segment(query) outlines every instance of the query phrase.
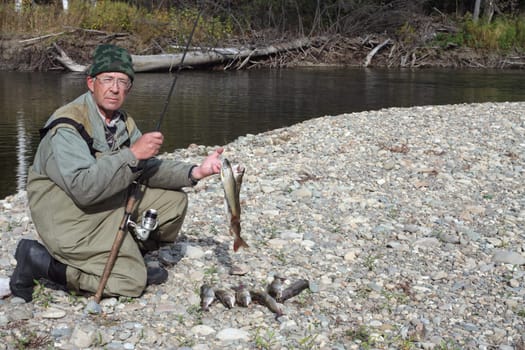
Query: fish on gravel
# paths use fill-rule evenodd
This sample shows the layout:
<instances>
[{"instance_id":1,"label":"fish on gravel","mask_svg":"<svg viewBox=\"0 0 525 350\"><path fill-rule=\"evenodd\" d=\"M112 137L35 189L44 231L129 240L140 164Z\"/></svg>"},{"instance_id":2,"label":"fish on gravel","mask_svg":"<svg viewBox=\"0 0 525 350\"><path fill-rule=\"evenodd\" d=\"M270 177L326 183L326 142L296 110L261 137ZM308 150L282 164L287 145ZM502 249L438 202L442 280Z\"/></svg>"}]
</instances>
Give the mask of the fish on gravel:
<instances>
[{"instance_id":1,"label":"fish on gravel","mask_svg":"<svg viewBox=\"0 0 525 350\"><path fill-rule=\"evenodd\" d=\"M284 290L285 286L284 282L286 281L286 278L282 276L275 274L272 282L267 286L267 290L268 294L274 298L279 302L281 302L283 290Z\"/></svg>"},{"instance_id":2,"label":"fish on gravel","mask_svg":"<svg viewBox=\"0 0 525 350\"><path fill-rule=\"evenodd\" d=\"M235 294L233 291L220 289L215 291L215 295L220 302L226 307L229 309L233 308L235 304L236 300Z\"/></svg>"},{"instance_id":3,"label":"fish on gravel","mask_svg":"<svg viewBox=\"0 0 525 350\"><path fill-rule=\"evenodd\" d=\"M251 290L250 293L254 303L255 303L266 306L268 309L274 313L276 318L283 315L284 313L281 306L279 304L273 297L266 292L261 290L262 291Z\"/></svg>"},{"instance_id":4,"label":"fish on gravel","mask_svg":"<svg viewBox=\"0 0 525 350\"><path fill-rule=\"evenodd\" d=\"M204 311L208 311L210 306L213 302L215 299L215 292L213 288L209 285L207 284L203 284L200 288L201 309Z\"/></svg>"},{"instance_id":5,"label":"fish on gravel","mask_svg":"<svg viewBox=\"0 0 525 350\"><path fill-rule=\"evenodd\" d=\"M249 291L245 286L241 285L237 287L235 296L237 304L244 307L248 307L251 304L252 300L251 295Z\"/></svg>"},{"instance_id":6,"label":"fish on gravel","mask_svg":"<svg viewBox=\"0 0 525 350\"><path fill-rule=\"evenodd\" d=\"M239 165L232 166L227 158L223 158L221 166L220 176L223 187L226 212L229 219L229 232L234 238L234 244L233 248L235 252L241 247L249 248L248 244L242 239L240 234L241 232L240 217L241 213L240 200L240 189L242 184L242 180L245 170L245 168Z\"/></svg>"},{"instance_id":7,"label":"fish on gravel","mask_svg":"<svg viewBox=\"0 0 525 350\"><path fill-rule=\"evenodd\" d=\"M290 284L290 286L286 288L282 291L281 296L279 302L283 303L285 301L299 294L304 290L308 288L309 288L309 281L305 279L300 279Z\"/></svg>"}]
</instances>

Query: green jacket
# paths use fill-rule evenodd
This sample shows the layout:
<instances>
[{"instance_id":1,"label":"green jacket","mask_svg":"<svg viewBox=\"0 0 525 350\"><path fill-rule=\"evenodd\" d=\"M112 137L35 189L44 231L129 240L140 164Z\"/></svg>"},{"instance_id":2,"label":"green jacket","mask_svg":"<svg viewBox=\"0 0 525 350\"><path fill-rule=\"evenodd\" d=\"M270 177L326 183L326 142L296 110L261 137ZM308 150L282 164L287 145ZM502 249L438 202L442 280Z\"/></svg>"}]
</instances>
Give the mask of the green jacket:
<instances>
[{"instance_id":1,"label":"green jacket","mask_svg":"<svg viewBox=\"0 0 525 350\"><path fill-rule=\"evenodd\" d=\"M81 124L93 140L93 148L97 153L93 156L86 141L75 127L66 123L61 123L50 129L40 142L32 165L29 170L27 188L29 203L33 220L39 233L45 231L67 229L92 229L112 211L125 206L128 188L132 182L139 179L141 183L151 187L173 190L178 190L186 186L192 186L188 175L192 165L184 162L154 158L146 161L138 161L126 144L133 144L141 135L132 118L123 113L117 124L116 143L120 148L114 151L110 150L105 137L104 124L91 93L87 92L68 104L60 108L48 119L46 126L59 117L67 117ZM64 220L69 222L65 225L59 225ZM95 214L88 217L84 214ZM87 224L89 220L95 221Z\"/></svg>"}]
</instances>

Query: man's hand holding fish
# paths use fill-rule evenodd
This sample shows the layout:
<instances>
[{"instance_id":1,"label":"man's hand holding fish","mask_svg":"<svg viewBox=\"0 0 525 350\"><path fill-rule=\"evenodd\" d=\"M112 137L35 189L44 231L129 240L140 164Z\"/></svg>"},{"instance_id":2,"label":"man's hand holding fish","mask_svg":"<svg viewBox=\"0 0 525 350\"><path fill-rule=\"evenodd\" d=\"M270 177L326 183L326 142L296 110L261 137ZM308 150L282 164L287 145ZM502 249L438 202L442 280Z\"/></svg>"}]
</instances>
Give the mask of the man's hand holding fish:
<instances>
[{"instance_id":1,"label":"man's hand holding fish","mask_svg":"<svg viewBox=\"0 0 525 350\"><path fill-rule=\"evenodd\" d=\"M225 149L222 147L220 147L216 149L215 148L214 152L204 159L200 166L194 166L190 171L189 176L191 180L195 183L201 179L210 175L216 174L220 174L221 164L221 155Z\"/></svg>"}]
</instances>

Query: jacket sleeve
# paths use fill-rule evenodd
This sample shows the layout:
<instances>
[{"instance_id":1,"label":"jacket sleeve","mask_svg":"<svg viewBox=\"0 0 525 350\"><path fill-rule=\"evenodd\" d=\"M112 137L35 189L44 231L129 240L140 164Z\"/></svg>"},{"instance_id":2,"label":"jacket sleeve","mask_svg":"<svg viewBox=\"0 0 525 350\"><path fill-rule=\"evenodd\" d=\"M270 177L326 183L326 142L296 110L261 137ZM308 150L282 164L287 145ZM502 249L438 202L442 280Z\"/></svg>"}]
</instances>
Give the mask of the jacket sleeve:
<instances>
[{"instance_id":1,"label":"jacket sleeve","mask_svg":"<svg viewBox=\"0 0 525 350\"><path fill-rule=\"evenodd\" d=\"M92 156L86 143L76 131L66 126L58 129L51 137L50 144L54 161L47 161L45 170L49 178L59 186L81 207L92 205L104 200L126 189L141 174L135 170L139 163L129 148L124 148L116 152L105 154L97 158Z\"/></svg>"},{"instance_id":2,"label":"jacket sleeve","mask_svg":"<svg viewBox=\"0 0 525 350\"><path fill-rule=\"evenodd\" d=\"M171 190L178 190L184 187L193 186L192 182L189 177L189 173L194 164L187 163L181 161L160 159L155 157L145 161L139 162L138 168L140 169L139 180L148 186L157 188L161 188ZM135 126L130 135L131 144L135 143L142 134Z\"/></svg>"},{"instance_id":3,"label":"jacket sleeve","mask_svg":"<svg viewBox=\"0 0 525 350\"><path fill-rule=\"evenodd\" d=\"M151 158L143 163L141 172L140 181L147 185L147 186L172 190L177 190L183 187L192 186L192 183L189 177L189 173L194 164L172 160L163 160L156 158Z\"/></svg>"},{"instance_id":4,"label":"jacket sleeve","mask_svg":"<svg viewBox=\"0 0 525 350\"><path fill-rule=\"evenodd\" d=\"M103 201L122 191L126 191L130 184L137 179L149 186L171 190L179 189L186 186L192 186L188 175L192 165L184 162L163 160L153 158L147 161L139 162L128 147L124 148L118 151L104 154L97 158L92 156L86 143L76 131L71 128L64 127L57 129L51 140L52 154L55 158L55 162L46 162L46 172L50 179L63 189L75 202L79 207L86 207Z\"/></svg>"}]
</instances>

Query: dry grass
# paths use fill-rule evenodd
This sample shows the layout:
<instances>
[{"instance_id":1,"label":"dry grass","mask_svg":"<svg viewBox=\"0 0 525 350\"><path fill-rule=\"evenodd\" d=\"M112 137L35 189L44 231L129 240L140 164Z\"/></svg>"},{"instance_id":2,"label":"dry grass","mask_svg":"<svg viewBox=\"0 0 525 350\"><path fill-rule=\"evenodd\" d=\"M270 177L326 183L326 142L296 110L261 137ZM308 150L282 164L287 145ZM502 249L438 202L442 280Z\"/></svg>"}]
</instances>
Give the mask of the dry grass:
<instances>
[{"instance_id":1,"label":"dry grass","mask_svg":"<svg viewBox=\"0 0 525 350\"><path fill-rule=\"evenodd\" d=\"M68 12L63 11L60 4L24 6L21 11L16 12L13 3L7 3L0 4L0 31L3 37L23 36L31 37L60 32L72 29L94 30L112 33L124 33L136 36L140 41L147 43L164 38L169 38L174 42L180 41L184 42L190 32L197 17L197 9L177 9L148 11L122 2L99 1L95 7L88 2L71 2ZM195 36L195 41L202 41L213 42L226 38L232 34L232 25L227 21L208 16L200 19Z\"/></svg>"}]
</instances>

